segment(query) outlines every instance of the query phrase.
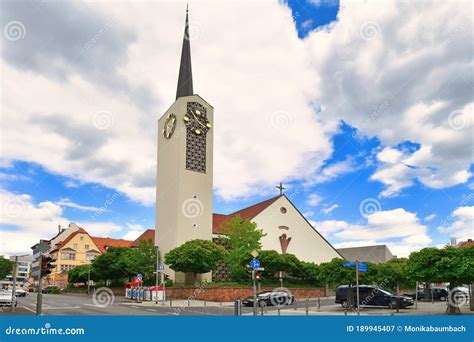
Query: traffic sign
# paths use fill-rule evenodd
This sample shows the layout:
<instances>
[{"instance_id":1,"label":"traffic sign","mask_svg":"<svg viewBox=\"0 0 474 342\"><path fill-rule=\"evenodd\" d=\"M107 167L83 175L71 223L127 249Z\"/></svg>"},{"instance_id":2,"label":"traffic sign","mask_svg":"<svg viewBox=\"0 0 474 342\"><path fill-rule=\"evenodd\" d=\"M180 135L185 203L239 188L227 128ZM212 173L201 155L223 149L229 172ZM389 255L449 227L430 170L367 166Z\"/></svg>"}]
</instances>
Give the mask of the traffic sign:
<instances>
[{"instance_id":1,"label":"traffic sign","mask_svg":"<svg viewBox=\"0 0 474 342\"><path fill-rule=\"evenodd\" d=\"M356 265L356 263L354 262L347 262L341 265L344 267L352 267Z\"/></svg>"},{"instance_id":2,"label":"traffic sign","mask_svg":"<svg viewBox=\"0 0 474 342\"><path fill-rule=\"evenodd\" d=\"M164 264L159 264L158 267L158 272L164 272L164 267L165 269Z\"/></svg>"},{"instance_id":3,"label":"traffic sign","mask_svg":"<svg viewBox=\"0 0 474 342\"><path fill-rule=\"evenodd\" d=\"M257 259L252 259L250 263L250 266L254 269L256 269L260 267L260 261Z\"/></svg>"},{"instance_id":4,"label":"traffic sign","mask_svg":"<svg viewBox=\"0 0 474 342\"><path fill-rule=\"evenodd\" d=\"M142 282L143 277L141 273L138 273L136 277L136 282Z\"/></svg>"},{"instance_id":5,"label":"traffic sign","mask_svg":"<svg viewBox=\"0 0 474 342\"><path fill-rule=\"evenodd\" d=\"M367 272L368 270L368 264L364 263L359 263L358 266L358 270L361 272Z\"/></svg>"},{"instance_id":6,"label":"traffic sign","mask_svg":"<svg viewBox=\"0 0 474 342\"><path fill-rule=\"evenodd\" d=\"M250 253L254 259L255 258L259 255L257 254L259 254L258 251L254 250Z\"/></svg>"}]
</instances>

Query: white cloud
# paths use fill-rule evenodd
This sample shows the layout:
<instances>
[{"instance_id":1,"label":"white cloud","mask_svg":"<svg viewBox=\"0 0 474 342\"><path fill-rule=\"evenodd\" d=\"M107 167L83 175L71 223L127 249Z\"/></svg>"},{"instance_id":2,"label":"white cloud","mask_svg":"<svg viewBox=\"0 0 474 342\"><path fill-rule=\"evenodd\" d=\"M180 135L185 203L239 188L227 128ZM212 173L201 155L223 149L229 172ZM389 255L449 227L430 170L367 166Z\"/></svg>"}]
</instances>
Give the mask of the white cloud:
<instances>
[{"instance_id":1,"label":"white cloud","mask_svg":"<svg viewBox=\"0 0 474 342\"><path fill-rule=\"evenodd\" d=\"M383 145L390 147L406 140L422 146L417 152L403 152L403 163L382 154L379 167L372 179L387 185L382 196L393 196L413 184L414 177L429 188L442 188L467 182L472 157L469 144L474 120L472 106L472 63L470 46L472 27L466 2L445 2L436 5L392 1L368 3L342 1L337 21L328 27L312 32L303 40L298 39L290 9L282 2L197 2L190 14L196 35L192 42L194 87L215 109L214 187L218 195L227 200L270 191L279 180L328 181L354 169L349 160L324 168L324 161L329 160L333 151L331 139L342 120L358 128L361 135L379 138ZM84 183L95 182L123 193L132 199L148 205L154 202L155 188L157 118L173 103L184 20L184 5L170 2L117 3L95 2L70 15L89 14L106 29L95 43L82 50L93 37L69 37L73 33L87 32L69 23L67 29L55 27L56 19L47 17L48 11L35 12L36 17L46 16L54 30L48 49L32 51L33 61L44 63L22 65L18 59L2 63L3 119L2 152L5 159L37 162L50 171ZM26 21L27 35L24 41L6 42L9 53L16 48L42 46L49 37L34 34L34 22ZM106 121L109 129L98 129L93 122L99 113ZM87 63L64 54L83 51ZM47 2L43 6L61 6L61 2ZM122 40L110 45L110 37ZM57 46L61 41L74 46ZM325 108L315 113L316 106ZM53 39L59 33L63 39ZM314 1L316 6L325 1Z\"/></svg>"},{"instance_id":2,"label":"white cloud","mask_svg":"<svg viewBox=\"0 0 474 342\"><path fill-rule=\"evenodd\" d=\"M322 209L321 211L325 214L329 214L334 210L340 206L338 204L334 204L330 206Z\"/></svg>"},{"instance_id":3,"label":"white cloud","mask_svg":"<svg viewBox=\"0 0 474 342\"><path fill-rule=\"evenodd\" d=\"M0 190L0 201L1 205L0 222L0 255L4 254L8 255L15 254L27 254L31 253L30 247L36 243L41 239L48 239L57 234L57 225L67 226L70 220L62 216L62 208L53 202L47 201L36 204L31 196L26 194L16 194L4 190ZM106 236L113 232L121 231L122 227L110 222L81 222L77 223L92 235L102 236Z\"/></svg>"},{"instance_id":4,"label":"white cloud","mask_svg":"<svg viewBox=\"0 0 474 342\"><path fill-rule=\"evenodd\" d=\"M430 222L435 219L437 215L436 214L433 214L426 216L424 219L425 222Z\"/></svg>"},{"instance_id":5,"label":"white cloud","mask_svg":"<svg viewBox=\"0 0 474 342\"><path fill-rule=\"evenodd\" d=\"M331 239L338 248L371 245L386 244L394 254L400 257L406 256L411 252L431 245L431 239L428 234L427 227L421 224L416 214L409 212L401 208L392 210L381 211L371 214L367 217L367 224L352 224L342 221L329 220L315 223L315 228L321 233Z\"/></svg>"},{"instance_id":6,"label":"white cloud","mask_svg":"<svg viewBox=\"0 0 474 342\"><path fill-rule=\"evenodd\" d=\"M449 235L449 237L455 237L459 240L466 240L473 237L474 233L474 206L463 206L465 207L460 207L455 210L441 223L444 224L437 229L442 233Z\"/></svg>"},{"instance_id":7,"label":"white cloud","mask_svg":"<svg viewBox=\"0 0 474 342\"><path fill-rule=\"evenodd\" d=\"M317 194L310 194L306 202L308 205L313 206L313 207L318 205L321 202L322 198L322 197Z\"/></svg>"},{"instance_id":8,"label":"white cloud","mask_svg":"<svg viewBox=\"0 0 474 342\"><path fill-rule=\"evenodd\" d=\"M313 53L313 63L317 71L319 87L315 89L316 101L327 109L323 113L326 119L342 120L358 129L359 136L378 137L384 146L390 147L379 154L379 166L372 178L387 186L381 196L394 196L417 180L427 187L439 189L465 183L470 176L469 168L472 161L471 141L474 119L472 96L472 52L466 41L472 41L472 22L468 14L470 10L465 2L447 2L434 7L426 3L390 1L366 3L342 1L337 23L333 23L327 30L320 30L309 35L307 42ZM407 141L422 145L419 150L398 152L392 147ZM454 19L447 23L443 20L447 15Z\"/></svg>"},{"instance_id":9,"label":"white cloud","mask_svg":"<svg viewBox=\"0 0 474 342\"><path fill-rule=\"evenodd\" d=\"M77 209L84 211L91 211L101 213L102 213L108 210L107 209L90 206L81 205L73 202L69 199L68 198L64 198L64 199L59 200L56 204L63 207L69 207Z\"/></svg>"}]
</instances>

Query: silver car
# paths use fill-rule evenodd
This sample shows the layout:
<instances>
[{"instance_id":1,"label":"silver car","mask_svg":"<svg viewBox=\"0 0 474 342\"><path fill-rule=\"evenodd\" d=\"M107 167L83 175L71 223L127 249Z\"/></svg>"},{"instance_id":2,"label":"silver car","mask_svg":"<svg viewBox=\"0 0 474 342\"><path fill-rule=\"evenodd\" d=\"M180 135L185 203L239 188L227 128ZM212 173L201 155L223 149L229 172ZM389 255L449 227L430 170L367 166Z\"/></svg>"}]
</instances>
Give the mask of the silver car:
<instances>
[{"instance_id":1,"label":"silver car","mask_svg":"<svg viewBox=\"0 0 474 342\"><path fill-rule=\"evenodd\" d=\"M12 298L12 291L8 290L2 290L4 289L0 290L0 306L12 306L12 303L15 307L17 306L17 302L16 297L14 298Z\"/></svg>"}]
</instances>

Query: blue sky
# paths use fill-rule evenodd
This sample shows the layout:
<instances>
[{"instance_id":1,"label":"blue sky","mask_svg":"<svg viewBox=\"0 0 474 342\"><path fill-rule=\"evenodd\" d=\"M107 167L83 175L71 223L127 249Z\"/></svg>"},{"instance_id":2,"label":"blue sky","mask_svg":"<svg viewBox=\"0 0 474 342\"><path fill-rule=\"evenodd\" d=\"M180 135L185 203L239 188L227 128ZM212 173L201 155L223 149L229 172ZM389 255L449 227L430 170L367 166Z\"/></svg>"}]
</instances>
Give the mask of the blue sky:
<instances>
[{"instance_id":1,"label":"blue sky","mask_svg":"<svg viewBox=\"0 0 474 342\"><path fill-rule=\"evenodd\" d=\"M472 90L471 78L464 79L462 67L452 68L452 76L442 73L443 64L437 60L443 44L457 44L455 34L469 34L468 30L449 27L437 34L449 40L430 47L433 52L426 63L384 65L371 51L405 56L419 44L434 38L426 34L421 27L413 29L414 43L399 47L389 40L391 30L399 29L392 19L413 15L408 10L390 5L380 17L373 15L382 8L366 10L355 6L340 6L339 1L292 1L268 4L268 16L283 19L267 23L284 33L267 49L258 41L255 60L278 59L278 52L288 48L287 61L273 68L288 73L285 94L274 98L275 93L247 98L251 112L285 98L273 111L272 120L283 112L284 127L263 127L268 133L267 140L289 141L271 153L259 155L266 143L255 134L231 136L234 141L245 143L255 141L255 155L232 145L230 153L222 152L231 123L239 122L238 116L223 116L231 97L223 89L204 79L214 77L207 63L231 70L241 66L241 73L269 85L272 81L258 78L251 63L246 65L250 51L234 59L205 60L206 53L219 52L218 43L227 44L207 19L199 19L221 9L191 11L191 28L197 38L192 43L195 86L216 108L216 130L222 129L216 144L214 212L228 213L276 195L275 185L281 180L288 188L286 193L318 230L337 246L390 243L396 254L405 255L424 246L438 246L448 243L451 235L462 239L472 237L472 139L467 138L472 131L472 96L454 90L458 85ZM10 132L2 138L5 145L0 171L0 178L5 201L0 229L4 241L0 246L0 254L27 252L34 239L52 237L58 225L70 222L94 223L93 235L133 238L145 229L154 227L155 212L153 198L155 133L146 118L156 120L172 102L178 62L179 38L162 36L164 48L153 51L166 66L161 69L146 57L144 32L126 22L126 9L119 8L112 17L97 26L95 35L84 34L91 48L81 49L79 61L66 68L58 62L44 69L32 61L19 65L17 57L28 52L19 39L9 39L3 65L8 68L6 79L18 79L18 84L33 84L37 88L30 98L14 102L19 93L12 90L5 104L6 112L17 118L1 128ZM24 40L44 39L34 35L30 29L36 27L25 8L12 8L6 18L6 26L18 17L26 32ZM403 93L415 94L423 86L411 79L417 67L424 82L432 75L439 75L439 85L411 99ZM182 10L175 5L156 3L165 7L174 32L182 32ZM228 173L237 157L249 170L243 179ZM417 125L418 113L424 110L434 116L430 126ZM41 85L58 95L50 99L54 104L42 103ZM48 59L60 61L65 50L52 45ZM137 120L130 125L120 117L115 106L124 108L128 118L137 113ZM155 72L153 78L140 80L147 62ZM95 127L88 127L89 120L79 121L93 107ZM268 179L253 170L266 163L270 172ZM429 128L447 142L439 145L426 133ZM105 78L100 75L103 58L112 65ZM78 29L64 32L72 40L84 33ZM249 23L270 29L247 12ZM22 134L23 124L32 131L24 135L38 136L37 143ZM351 16L360 21L360 29L347 24ZM98 5L94 14L99 17L106 11L106 5ZM413 117L413 131L401 124ZM446 55L447 60L459 65L458 56ZM25 239L9 247L5 239ZM249 130L261 131L258 119ZM115 50L117 40L129 48ZM105 122L95 122L98 114L105 114ZM247 34L232 25L228 26L239 35ZM458 7L448 9L463 18ZM299 128L300 138L289 131ZM438 100L442 103L439 109L432 104ZM280 72L268 70L272 78ZM61 149L71 144L76 150ZM301 123L314 131L297 127ZM374 33L381 44L373 43ZM425 14L435 19L439 13ZM231 107L228 114L240 112ZM300 94L312 93L300 100ZM281 160L273 161L281 151ZM460 56L461 63L470 64ZM369 208L360 207L368 201Z\"/></svg>"}]
</instances>

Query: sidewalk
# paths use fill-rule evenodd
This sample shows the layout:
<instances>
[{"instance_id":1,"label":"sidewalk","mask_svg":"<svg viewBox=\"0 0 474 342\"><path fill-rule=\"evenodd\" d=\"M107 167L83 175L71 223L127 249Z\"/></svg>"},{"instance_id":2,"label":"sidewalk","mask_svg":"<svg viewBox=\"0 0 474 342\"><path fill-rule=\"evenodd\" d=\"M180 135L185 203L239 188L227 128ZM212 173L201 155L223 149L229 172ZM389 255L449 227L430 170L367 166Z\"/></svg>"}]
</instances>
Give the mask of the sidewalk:
<instances>
[{"instance_id":1,"label":"sidewalk","mask_svg":"<svg viewBox=\"0 0 474 342\"><path fill-rule=\"evenodd\" d=\"M169 299L164 302L161 300L159 300L157 305L155 301L148 301L138 302L135 300L128 299L123 301L118 304L123 305L133 306L154 307L170 307L174 308L185 307L200 307L198 308L207 307L234 307L234 302L215 302L199 300L177 299L172 299L171 306Z\"/></svg>"}]
</instances>

